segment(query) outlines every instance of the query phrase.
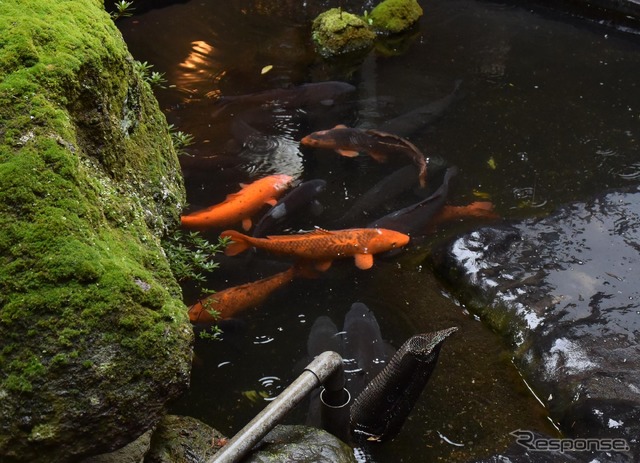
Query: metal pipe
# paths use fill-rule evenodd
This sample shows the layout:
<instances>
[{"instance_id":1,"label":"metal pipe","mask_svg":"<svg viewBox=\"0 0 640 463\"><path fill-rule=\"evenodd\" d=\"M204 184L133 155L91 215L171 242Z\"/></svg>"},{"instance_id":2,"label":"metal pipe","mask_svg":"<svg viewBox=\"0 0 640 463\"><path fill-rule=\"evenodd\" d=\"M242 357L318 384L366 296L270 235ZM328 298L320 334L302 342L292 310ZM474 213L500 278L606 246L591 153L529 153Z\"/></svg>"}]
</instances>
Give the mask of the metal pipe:
<instances>
[{"instance_id":1,"label":"metal pipe","mask_svg":"<svg viewBox=\"0 0 640 463\"><path fill-rule=\"evenodd\" d=\"M350 408L351 396L349 392L345 387L344 368L338 368L323 383L323 388L320 394L321 408L321 427L346 443L350 442L350 431L349 427L350 417Z\"/></svg>"},{"instance_id":2,"label":"metal pipe","mask_svg":"<svg viewBox=\"0 0 640 463\"><path fill-rule=\"evenodd\" d=\"M327 351L319 355L311 362L307 366L300 376L295 380L246 425L234 436L217 453L207 460L207 463L235 463L245 456L282 418L298 404L314 389L326 381L328 377L342 367L342 357L335 352Z\"/></svg>"}]
</instances>

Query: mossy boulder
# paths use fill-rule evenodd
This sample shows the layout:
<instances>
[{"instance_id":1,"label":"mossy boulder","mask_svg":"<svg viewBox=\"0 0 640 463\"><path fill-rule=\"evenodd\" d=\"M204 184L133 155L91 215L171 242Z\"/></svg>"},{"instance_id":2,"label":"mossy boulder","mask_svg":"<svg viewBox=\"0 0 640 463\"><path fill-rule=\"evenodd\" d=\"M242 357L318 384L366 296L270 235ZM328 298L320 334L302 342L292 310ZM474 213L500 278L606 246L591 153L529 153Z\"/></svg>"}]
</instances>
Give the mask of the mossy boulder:
<instances>
[{"instance_id":1,"label":"mossy boulder","mask_svg":"<svg viewBox=\"0 0 640 463\"><path fill-rule=\"evenodd\" d=\"M352 448L331 434L324 430L306 426L292 425L278 425L269 432L257 446L257 450L246 457L246 463L264 463L289 462L294 461L300 463L355 463L356 459Z\"/></svg>"},{"instance_id":2,"label":"mossy boulder","mask_svg":"<svg viewBox=\"0 0 640 463\"><path fill-rule=\"evenodd\" d=\"M339 8L333 8L317 16L312 23L312 38L319 54L325 58L352 53L364 53L372 48L375 38L375 33L369 29L368 25L364 20L353 14L346 12Z\"/></svg>"},{"instance_id":3,"label":"mossy boulder","mask_svg":"<svg viewBox=\"0 0 640 463\"><path fill-rule=\"evenodd\" d=\"M168 127L149 86L138 73L117 28L106 13L101 0L5 0L0 3L0 340L0 462L64 462L118 448L143 433L160 419L165 403L188 387L193 335L179 289L160 245L160 237L177 224L184 199L184 187Z\"/></svg>"},{"instance_id":4,"label":"mossy boulder","mask_svg":"<svg viewBox=\"0 0 640 463\"><path fill-rule=\"evenodd\" d=\"M416 23L423 14L423 10L416 0L384 0L375 7L367 17L370 25L377 33L384 34L395 34L400 33L409 29Z\"/></svg>"}]
</instances>

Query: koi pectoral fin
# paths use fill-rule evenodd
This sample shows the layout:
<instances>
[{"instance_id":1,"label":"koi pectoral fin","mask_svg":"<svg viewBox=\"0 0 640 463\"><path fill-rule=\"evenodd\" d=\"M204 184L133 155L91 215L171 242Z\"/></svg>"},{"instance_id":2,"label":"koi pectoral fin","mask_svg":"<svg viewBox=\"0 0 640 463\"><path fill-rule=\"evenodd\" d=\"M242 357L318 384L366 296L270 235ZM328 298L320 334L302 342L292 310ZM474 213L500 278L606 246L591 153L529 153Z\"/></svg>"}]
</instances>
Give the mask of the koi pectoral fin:
<instances>
[{"instance_id":1,"label":"koi pectoral fin","mask_svg":"<svg viewBox=\"0 0 640 463\"><path fill-rule=\"evenodd\" d=\"M347 150L339 149L335 151L343 156L348 157L355 157L359 156L359 152L357 151L351 150Z\"/></svg>"},{"instance_id":2,"label":"koi pectoral fin","mask_svg":"<svg viewBox=\"0 0 640 463\"><path fill-rule=\"evenodd\" d=\"M357 254L353 257L355 257L355 263L358 268L363 270L370 269L373 265L374 260L372 254Z\"/></svg>"},{"instance_id":3,"label":"koi pectoral fin","mask_svg":"<svg viewBox=\"0 0 640 463\"><path fill-rule=\"evenodd\" d=\"M250 218L246 218L242 220L242 228L246 231L250 230L252 225L252 221Z\"/></svg>"},{"instance_id":4,"label":"koi pectoral fin","mask_svg":"<svg viewBox=\"0 0 640 463\"><path fill-rule=\"evenodd\" d=\"M323 272L327 270L331 267L332 263L331 259L328 261L316 261L314 265L315 269L321 272Z\"/></svg>"}]
</instances>

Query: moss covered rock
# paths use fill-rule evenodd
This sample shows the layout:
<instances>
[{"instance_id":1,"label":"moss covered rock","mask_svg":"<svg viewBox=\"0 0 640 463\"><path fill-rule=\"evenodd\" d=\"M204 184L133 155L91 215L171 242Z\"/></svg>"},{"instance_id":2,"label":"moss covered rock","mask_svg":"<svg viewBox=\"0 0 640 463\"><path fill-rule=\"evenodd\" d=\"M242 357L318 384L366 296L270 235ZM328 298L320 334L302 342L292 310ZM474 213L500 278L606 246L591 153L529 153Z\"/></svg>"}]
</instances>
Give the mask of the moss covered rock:
<instances>
[{"instance_id":1,"label":"moss covered rock","mask_svg":"<svg viewBox=\"0 0 640 463\"><path fill-rule=\"evenodd\" d=\"M204 462L217 452L222 445L226 444L227 439L216 430L195 418L187 416L167 415L162 420L151 438L151 447L145 458L145 463L163 463Z\"/></svg>"},{"instance_id":2,"label":"moss covered rock","mask_svg":"<svg viewBox=\"0 0 640 463\"><path fill-rule=\"evenodd\" d=\"M331 434L323 430L307 426L287 425L278 425L269 432L258 445L258 449L246 457L246 463L272 463L285 462L312 463L356 463L352 448Z\"/></svg>"},{"instance_id":3,"label":"moss covered rock","mask_svg":"<svg viewBox=\"0 0 640 463\"><path fill-rule=\"evenodd\" d=\"M134 439L160 419L166 401L180 394L188 384L192 334L180 292L159 243L159 237L178 222L185 191L166 122L147 83L138 74L120 34L98 0L4 0L0 6L0 340L0 462L62 462L117 448Z\"/></svg>"},{"instance_id":4,"label":"moss covered rock","mask_svg":"<svg viewBox=\"0 0 640 463\"><path fill-rule=\"evenodd\" d=\"M317 49L318 53L325 58L349 53L366 52L372 48L375 38L375 33L371 31L365 21L353 14L344 11L339 8L333 8L317 16L312 24L312 37Z\"/></svg>"},{"instance_id":5,"label":"moss covered rock","mask_svg":"<svg viewBox=\"0 0 640 463\"><path fill-rule=\"evenodd\" d=\"M411 28L424 13L417 0L384 0L375 7L367 17L372 28L377 32L383 34L394 34L402 32Z\"/></svg>"}]
</instances>

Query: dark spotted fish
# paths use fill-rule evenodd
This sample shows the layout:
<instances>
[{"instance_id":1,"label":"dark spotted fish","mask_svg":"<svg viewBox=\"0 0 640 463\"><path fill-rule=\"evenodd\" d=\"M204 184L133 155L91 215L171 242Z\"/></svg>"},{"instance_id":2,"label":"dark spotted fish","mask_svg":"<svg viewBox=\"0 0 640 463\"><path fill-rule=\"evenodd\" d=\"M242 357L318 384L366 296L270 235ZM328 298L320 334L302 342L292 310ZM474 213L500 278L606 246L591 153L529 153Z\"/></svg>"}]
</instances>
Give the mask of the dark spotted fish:
<instances>
[{"instance_id":1,"label":"dark spotted fish","mask_svg":"<svg viewBox=\"0 0 640 463\"><path fill-rule=\"evenodd\" d=\"M366 130L338 125L332 129L314 132L302 138L300 142L303 145L316 148L331 149L346 157L353 157L358 156L360 152L365 152L378 162L386 162L391 155L404 155L409 157L418 168L418 177L421 187L426 188L427 160L424 155L417 147L407 140L394 134L371 129Z\"/></svg>"}]
</instances>

